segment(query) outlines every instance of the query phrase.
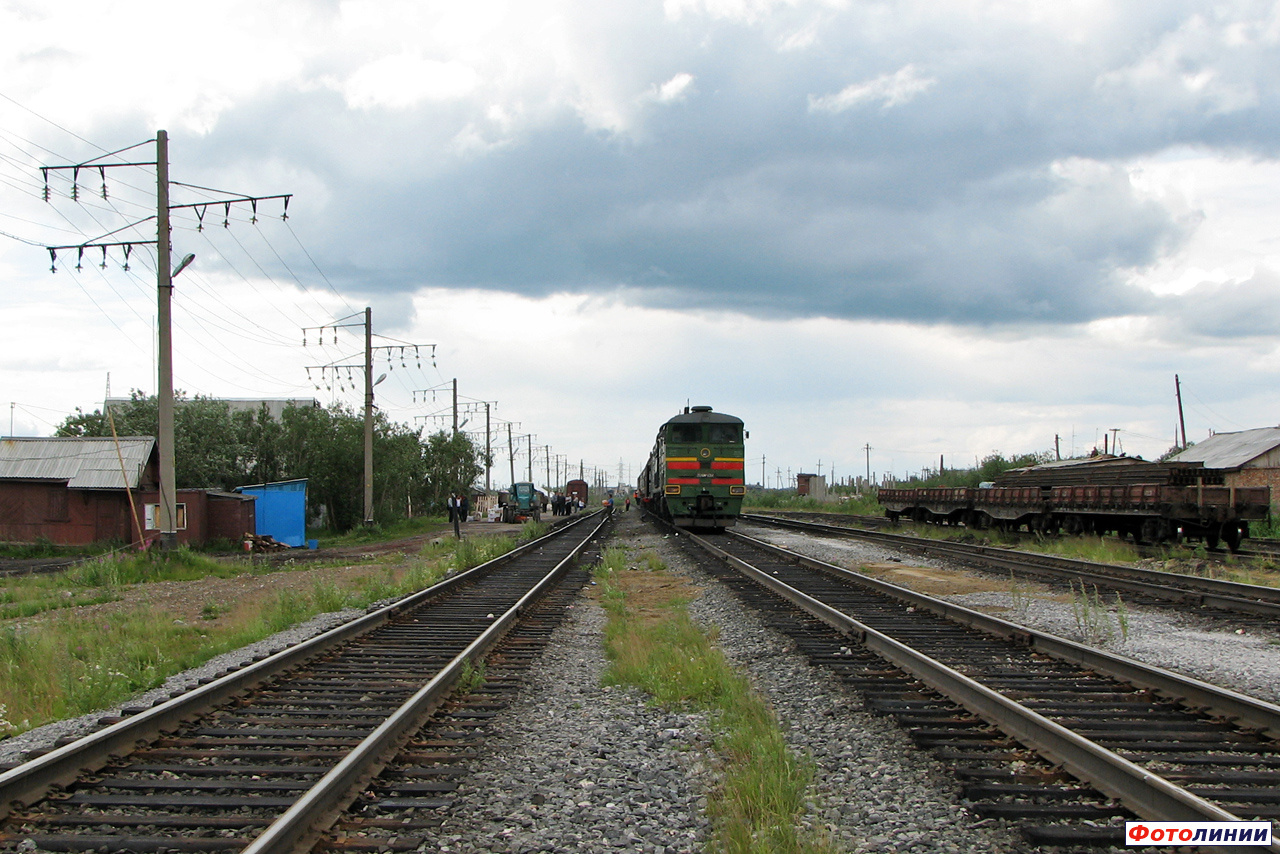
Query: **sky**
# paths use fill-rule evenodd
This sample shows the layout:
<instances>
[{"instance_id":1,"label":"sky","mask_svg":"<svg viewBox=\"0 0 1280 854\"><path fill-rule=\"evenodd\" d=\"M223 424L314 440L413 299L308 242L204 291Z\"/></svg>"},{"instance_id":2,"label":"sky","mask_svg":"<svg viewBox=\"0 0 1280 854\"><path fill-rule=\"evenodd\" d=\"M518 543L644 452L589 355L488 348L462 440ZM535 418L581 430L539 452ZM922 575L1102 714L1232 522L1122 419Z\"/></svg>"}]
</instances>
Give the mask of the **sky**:
<instances>
[{"instance_id":1,"label":"sky","mask_svg":"<svg viewBox=\"0 0 1280 854\"><path fill-rule=\"evenodd\" d=\"M48 435L69 412L155 385L155 247L47 251L49 246L155 240L155 176L154 163L157 130L169 136L173 259L196 255L173 288L175 385L193 396L314 398L362 406L359 371L364 307L372 307L379 407L394 420L431 430L447 426L452 380L467 408L465 430L481 429L487 400L494 436L532 436L536 468L581 465L634 479L661 423L687 405L709 405L746 421L748 480L775 486L800 471L879 478L972 463L992 453L1083 453L1114 438L1123 452L1156 458L1176 442L1178 375L1189 439L1280 423L1280 2L1184 0L663 0L454 0L225 0L215 3L0 0L0 383L13 435ZM285 195L251 205L225 199Z\"/></svg>"}]
</instances>

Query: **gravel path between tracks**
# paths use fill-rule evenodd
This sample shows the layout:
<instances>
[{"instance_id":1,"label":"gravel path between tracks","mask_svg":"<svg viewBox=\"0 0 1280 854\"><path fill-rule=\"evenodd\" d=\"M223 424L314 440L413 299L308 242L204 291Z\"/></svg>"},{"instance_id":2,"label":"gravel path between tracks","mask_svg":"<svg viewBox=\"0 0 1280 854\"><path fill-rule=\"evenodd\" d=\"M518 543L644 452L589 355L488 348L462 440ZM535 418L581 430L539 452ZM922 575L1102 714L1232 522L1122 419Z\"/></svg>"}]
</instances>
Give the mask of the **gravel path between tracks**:
<instances>
[{"instance_id":1,"label":"gravel path between tracks","mask_svg":"<svg viewBox=\"0 0 1280 854\"><path fill-rule=\"evenodd\" d=\"M764 527L743 525L739 530L752 536L855 571L868 567L879 578L1055 635L1105 648L1109 651L1280 705L1280 631L1265 631L1256 627L1232 628L1195 613L1179 613L1171 609L1126 605L1127 637L1123 636L1114 607L1105 614L1093 612L1093 630L1076 618L1071 597L1064 591L1033 583L1020 584L1015 593L1009 580L995 578L940 560L901 553L860 541L816 537Z\"/></svg>"},{"instance_id":2,"label":"gravel path between tracks","mask_svg":"<svg viewBox=\"0 0 1280 854\"><path fill-rule=\"evenodd\" d=\"M602 609L590 598L575 607L552 641L532 682L487 740L464 810L450 819L433 850L457 852L599 852L625 850L658 854L705 851L709 828L703 813L706 787L714 783L705 722L700 716L665 712L650 706L640 692L603 687ZM655 550L673 572L686 576L702 590L688 607L701 624L718 628L720 646L733 661L750 672L756 686L776 710L792 748L811 757L818 770L808 819L846 852L923 852L1008 854L1029 850L1011 830L968 814L955 795L956 784L945 768L915 748L890 720L873 715L827 671L811 666L786 638L769 629L684 556L676 544L640 522L637 514L623 515L613 534L627 548Z\"/></svg>"}]
</instances>

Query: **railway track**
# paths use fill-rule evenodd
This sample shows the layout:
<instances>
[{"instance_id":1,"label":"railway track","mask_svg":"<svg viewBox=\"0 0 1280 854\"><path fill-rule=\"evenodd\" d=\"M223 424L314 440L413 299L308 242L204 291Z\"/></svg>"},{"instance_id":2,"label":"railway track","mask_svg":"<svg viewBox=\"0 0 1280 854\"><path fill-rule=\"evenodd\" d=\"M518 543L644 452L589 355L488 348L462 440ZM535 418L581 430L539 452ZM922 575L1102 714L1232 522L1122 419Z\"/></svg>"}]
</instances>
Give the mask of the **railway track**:
<instances>
[{"instance_id":1,"label":"railway track","mask_svg":"<svg viewBox=\"0 0 1280 854\"><path fill-rule=\"evenodd\" d=\"M1113 564L1106 564L972 544L951 542L788 519L743 514L743 521L820 535L853 538L912 553L941 558L985 570L1060 583L1077 583L1140 598L1132 600L1149 604L1217 611L1236 620L1273 630L1280 617L1280 588L1163 572Z\"/></svg>"},{"instance_id":2,"label":"railway track","mask_svg":"<svg viewBox=\"0 0 1280 854\"><path fill-rule=\"evenodd\" d=\"M1280 707L1003 621L780 549L737 533L713 538L685 537L718 559L701 563L753 606L766 610L773 626L791 635L814 662L830 667L880 711L895 716L915 740L952 766L975 813L1018 821L1028 839L1042 845L1124 845L1123 820L1212 821L1280 819Z\"/></svg>"},{"instance_id":3,"label":"railway track","mask_svg":"<svg viewBox=\"0 0 1280 854\"><path fill-rule=\"evenodd\" d=\"M606 522L597 514L318 637L226 675L181 696L111 723L100 731L0 773L0 850L86 851L216 851L277 852L306 850L365 792L360 808L429 805L450 776L436 768L430 737L415 736L466 673L474 674L485 655L569 573ZM407 743L407 757L385 769Z\"/></svg>"}]
</instances>

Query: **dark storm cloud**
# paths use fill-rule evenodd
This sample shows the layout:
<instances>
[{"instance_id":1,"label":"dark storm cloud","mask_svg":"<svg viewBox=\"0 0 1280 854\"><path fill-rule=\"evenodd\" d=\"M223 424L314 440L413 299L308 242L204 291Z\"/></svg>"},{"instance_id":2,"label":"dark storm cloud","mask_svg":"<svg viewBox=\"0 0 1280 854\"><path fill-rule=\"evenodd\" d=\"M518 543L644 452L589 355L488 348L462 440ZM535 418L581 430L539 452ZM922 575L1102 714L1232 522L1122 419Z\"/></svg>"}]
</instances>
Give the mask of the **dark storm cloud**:
<instances>
[{"instance_id":1,"label":"dark storm cloud","mask_svg":"<svg viewBox=\"0 0 1280 854\"><path fill-rule=\"evenodd\" d=\"M1148 310L1153 300L1124 284L1126 277L1175 249L1196 224L1137 193L1120 162L1179 144L1264 152L1275 149L1276 87L1261 70L1275 65L1275 47L1229 45L1225 33L1234 21L1193 14L1194 4L1168 3L1146 12L1128 10L1083 44L1049 32L968 21L958 30L954 16L909 24L887 42L864 36L856 10L829 19L812 46L782 52L769 28L687 20L660 33L668 38L646 69L654 89L677 73L691 74L692 85L672 103L625 104L632 126L603 130L590 125L569 98L504 131L490 120L484 99L427 102L412 110L348 110L333 91L290 92L228 112L208 142L211 157L278 157L310 172L330 194L321 222L306 219L326 271L357 291L406 291L422 285L474 286L528 293L622 290L631 299L658 305L735 308L763 316L873 317L967 324L1076 322ZM458 151L463 131L493 143L493 147ZM228 137L243 141L235 155L226 150Z\"/></svg>"}]
</instances>

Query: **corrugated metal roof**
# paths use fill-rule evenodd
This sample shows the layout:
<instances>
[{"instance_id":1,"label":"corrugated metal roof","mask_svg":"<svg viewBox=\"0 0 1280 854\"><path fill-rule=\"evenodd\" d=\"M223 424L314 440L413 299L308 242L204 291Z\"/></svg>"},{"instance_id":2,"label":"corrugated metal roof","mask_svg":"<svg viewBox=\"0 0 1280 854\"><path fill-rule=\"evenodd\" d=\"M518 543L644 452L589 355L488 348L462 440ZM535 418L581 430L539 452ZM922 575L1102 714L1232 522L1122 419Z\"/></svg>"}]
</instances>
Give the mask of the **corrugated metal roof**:
<instances>
[{"instance_id":1,"label":"corrugated metal roof","mask_svg":"<svg viewBox=\"0 0 1280 854\"><path fill-rule=\"evenodd\" d=\"M1200 462L1207 468L1233 469L1240 467L1280 445L1280 427L1266 427L1230 433L1218 433L1196 444L1171 459L1177 462Z\"/></svg>"},{"instance_id":2,"label":"corrugated metal roof","mask_svg":"<svg viewBox=\"0 0 1280 854\"><path fill-rule=\"evenodd\" d=\"M121 456L129 476L127 487L137 488L143 471L150 457L156 440L152 437L121 437L119 441L119 455L116 448L116 441L110 438L16 438L0 440L0 479L44 480L67 481L69 487L83 489L122 489L127 485L122 475Z\"/></svg>"}]
</instances>

